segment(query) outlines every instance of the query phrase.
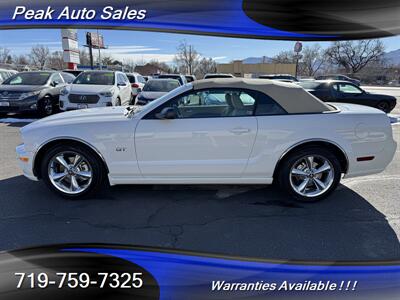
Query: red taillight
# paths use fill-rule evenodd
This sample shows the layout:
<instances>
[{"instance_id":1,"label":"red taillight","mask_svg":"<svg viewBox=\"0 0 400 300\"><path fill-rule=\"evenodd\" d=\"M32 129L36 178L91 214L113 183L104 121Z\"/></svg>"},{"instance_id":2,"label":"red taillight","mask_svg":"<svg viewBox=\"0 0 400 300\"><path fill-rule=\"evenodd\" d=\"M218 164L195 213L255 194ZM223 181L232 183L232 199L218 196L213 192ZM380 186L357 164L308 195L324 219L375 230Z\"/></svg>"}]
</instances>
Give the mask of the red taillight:
<instances>
[{"instance_id":1,"label":"red taillight","mask_svg":"<svg viewBox=\"0 0 400 300\"><path fill-rule=\"evenodd\" d=\"M133 88L139 88L139 85L136 83L132 83L131 86Z\"/></svg>"}]
</instances>

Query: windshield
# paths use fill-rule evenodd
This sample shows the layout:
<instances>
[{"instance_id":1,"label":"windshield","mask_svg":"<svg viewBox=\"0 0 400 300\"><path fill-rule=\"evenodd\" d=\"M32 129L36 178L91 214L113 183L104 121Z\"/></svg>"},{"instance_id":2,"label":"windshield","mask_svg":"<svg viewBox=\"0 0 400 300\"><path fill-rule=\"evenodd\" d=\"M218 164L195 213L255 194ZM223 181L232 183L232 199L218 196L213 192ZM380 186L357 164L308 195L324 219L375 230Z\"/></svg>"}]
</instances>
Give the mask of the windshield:
<instances>
[{"instance_id":1,"label":"windshield","mask_svg":"<svg viewBox=\"0 0 400 300\"><path fill-rule=\"evenodd\" d=\"M147 112L151 111L153 109L161 104L168 99L172 99L171 98L184 92L185 91L189 90L193 86L191 84L187 84L185 85L181 85L179 86L175 89L167 93L153 101L152 101L147 104L143 106L135 107L132 111L134 114L142 111ZM126 114L126 110L125 112L126 115L133 115L131 114Z\"/></svg>"},{"instance_id":2,"label":"windshield","mask_svg":"<svg viewBox=\"0 0 400 300\"><path fill-rule=\"evenodd\" d=\"M143 89L143 91L152 92L168 92L180 86L179 82L176 80L149 80L145 85Z\"/></svg>"},{"instance_id":3,"label":"windshield","mask_svg":"<svg viewBox=\"0 0 400 300\"><path fill-rule=\"evenodd\" d=\"M45 85L50 77L51 73L47 72L32 72L28 73L19 73L10 77L1 84L6 85Z\"/></svg>"},{"instance_id":4,"label":"windshield","mask_svg":"<svg viewBox=\"0 0 400 300\"><path fill-rule=\"evenodd\" d=\"M100 85L114 85L115 79L114 73L112 72L83 72L74 80L73 84L81 84Z\"/></svg>"}]
</instances>

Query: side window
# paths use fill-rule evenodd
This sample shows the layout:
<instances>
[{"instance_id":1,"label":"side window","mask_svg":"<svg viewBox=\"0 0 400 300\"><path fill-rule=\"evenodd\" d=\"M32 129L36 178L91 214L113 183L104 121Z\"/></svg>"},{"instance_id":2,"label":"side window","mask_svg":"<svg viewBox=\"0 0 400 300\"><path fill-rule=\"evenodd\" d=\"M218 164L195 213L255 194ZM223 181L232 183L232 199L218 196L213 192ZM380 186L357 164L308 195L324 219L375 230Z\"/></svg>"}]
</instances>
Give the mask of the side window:
<instances>
[{"instance_id":1,"label":"side window","mask_svg":"<svg viewBox=\"0 0 400 300\"><path fill-rule=\"evenodd\" d=\"M147 118L154 119L156 113L160 112L165 107L171 107L175 108L179 118L202 118L225 117L237 117L252 116L254 109L256 100L255 96L246 91L238 90L213 89L211 90L204 90L191 93L175 98L171 100L154 110Z\"/></svg>"},{"instance_id":2,"label":"side window","mask_svg":"<svg viewBox=\"0 0 400 300\"><path fill-rule=\"evenodd\" d=\"M123 79L126 84L129 84L130 83L128 77L127 78L126 74L122 73L124 74L121 74Z\"/></svg>"},{"instance_id":3,"label":"side window","mask_svg":"<svg viewBox=\"0 0 400 300\"><path fill-rule=\"evenodd\" d=\"M62 73L62 76L65 82L69 84L72 83L75 78L76 77L71 74L67 73Z\"/></svg>"},{"instance_id":4,"label":"side window","mask_svg":"<svg viewBox=\"0 0 400 300\"><path fill-rule=\"evenodd\" d=\"M117 80L118 84L126 84L128 80L126 79L128 78L124 78L126 77L121 74L119 72L117 75Z\"/></svg>"},{"instance_id":5,"label":"side window","mask_svg":"<svg viewBox=\"0 0 400 300\"><path fill-rule=\"evenodd\" d=\"M145 83L146 81L142 76L138 76L138 81L141 83Z\"/></svg>"},{"instance_id":6,"label":"side window","mask_svg":"<svg viewBox=\"0 0 400 300\"><path fill-rule=\"evenodd\" d=\"M352 94L361 94L362 92L362 90L361 90L355 86L350 84L343 83L339 83L338 86L338 90L343 93Z\"/></svg>"},{"instance_id":7,"label":"side window","mask_svg":"<svg viewBox=\"0 0 400 300\"><path fill-rule=\"evenodd\" d=\"M136 83L136 81L135 76L131 75L129 75L128 78L130 83Z\"/></svg>"},{"instance_id":8,"label":"side window","mask_svg":"<svg viewBox=\"0 0 400 300\"><path fill-rule=\"evenodd\" d=\"M64 82L62 78L59 73L56 73L52 75L50 83L51 82L58 82L59 84Z\"/></svg>"},{"instance_id":9,"label":"side window","mask_svg":"<svg viewBox=\"0 0 400 300\"><path fill-rule=\"evenodd\" d=\"M269 96L263 93L259 92L256 93L258 93L256 110L255 113L256 116L277 115L287 114L287 112L275 101Z\"/></svg>"}]
</instances>

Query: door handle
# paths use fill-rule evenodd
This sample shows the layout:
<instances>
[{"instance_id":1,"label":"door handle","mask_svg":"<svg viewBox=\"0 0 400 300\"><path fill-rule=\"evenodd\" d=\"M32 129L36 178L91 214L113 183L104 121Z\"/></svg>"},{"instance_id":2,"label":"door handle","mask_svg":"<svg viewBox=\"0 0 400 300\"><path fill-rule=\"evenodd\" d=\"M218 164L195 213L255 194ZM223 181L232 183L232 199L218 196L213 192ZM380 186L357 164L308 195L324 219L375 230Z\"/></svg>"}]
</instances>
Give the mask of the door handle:
<instances>
[{"instance_id":1,"label":"door handle","mask_svg":"<svg viewBox=\"0 0 400 300\"><path fill-rule=\"evenodd\" d=\"M242 134L250 132L250 129L248 128L235 128L229 131L232 133L237 134Z\"/></svg>"}]
</instances>

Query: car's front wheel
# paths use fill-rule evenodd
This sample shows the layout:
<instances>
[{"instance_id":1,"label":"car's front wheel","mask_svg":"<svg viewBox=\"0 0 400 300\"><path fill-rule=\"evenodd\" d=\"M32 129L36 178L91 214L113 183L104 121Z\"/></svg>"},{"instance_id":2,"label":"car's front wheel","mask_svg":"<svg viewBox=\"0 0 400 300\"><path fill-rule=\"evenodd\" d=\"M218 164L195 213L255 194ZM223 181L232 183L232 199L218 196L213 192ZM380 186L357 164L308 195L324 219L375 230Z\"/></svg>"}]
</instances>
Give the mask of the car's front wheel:
<instances>
[{"instance_id":1,"label":"car's front wheel","mask_svg":"<svg viewBox=\"0 0 400 300\"><path fill-rule=\"evenodd\" d=\"M38 102L38 107L37 107L39 115L42 117L44 117L49 116L53 114L55 110L53 102L50 96L46 96Z\"/></svg>"},{"instance_id":2,"label":"car's front wheel","mask_svg":"<svg viewBox=\"0 0 400 300\"><path fill-rule=\"evenodd\" d=\"M282 163L278 175L278 180L281 187L288 192L294 199L305 202L314 202L322 199L329 195L337 186L340 181L341 175L341 167L338 158L330 151L315 147L307 147L291 153Z\"/></svg>"},{"instance_id":3,"label":"car's front wheel","mask_svg":"<svg viewBox=\"0 0 400 300\"><path fill-rule=\"evenodd\" d=\"M47 152L42 161L41 168L41 174L46 184L54 191L66 198L79 198L87 196L96 192L102 187L105 180L105 174L104 167L101 161L95 153L83 146L76 144L69 145L61 145L53 147Z\"/></svg>"}]
</instances>

